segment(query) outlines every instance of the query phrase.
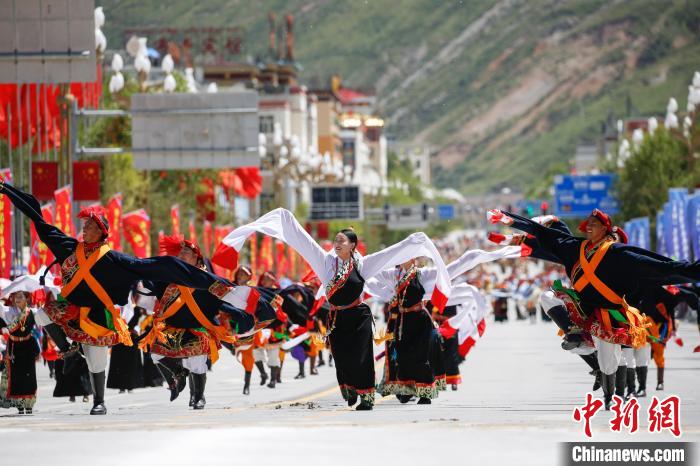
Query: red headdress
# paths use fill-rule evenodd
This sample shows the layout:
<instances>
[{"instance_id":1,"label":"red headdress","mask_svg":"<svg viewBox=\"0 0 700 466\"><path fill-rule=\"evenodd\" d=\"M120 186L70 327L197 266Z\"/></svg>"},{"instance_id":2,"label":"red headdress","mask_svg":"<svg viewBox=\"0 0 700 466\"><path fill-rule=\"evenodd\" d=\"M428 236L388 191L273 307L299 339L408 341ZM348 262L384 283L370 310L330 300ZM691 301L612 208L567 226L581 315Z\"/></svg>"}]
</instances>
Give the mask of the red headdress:
<instances>
[{"instance_id":1,"label":"red headdress","mask_svg":"<svg viewBox=\"0 0 700 466\"><path fill-rule=\"evenodd\" d=\"M160 252L171 256L175 256L179 255L182 249L186 247L194 252L200 260L203 258L200 248L195 243L176 236L164 236L159 239L159 246Z\"/></svg>"},{"instance_id":2,"label":"red headdress","mask_svg":"<svg viewBox=\"0 0 700 466\"><path fill-rule=\"evenodd\" d=\"M271 279L274 280L274 287L276 288L280 288L280 286L279 281L278 281L276 276L270 271L265 271L265 272L261 274L258 280L257 285L258 286L262 286L261 284L262 280L266 277Z\"/></svg>"},{"instance_id":3,"label":"red headdress","mask_svg":"<svg viewBox=\"0 0 700 466\"><path fill-rule=\"evenodd\" d=\"M83 209L78 213L77 218L82 219L91 219L96 222L96 223L105 236L108 234L109 224L106 218L106 212L105 208L99 205L92 205L94 206L89 206Z\"/></svg>"},{"instance_id":4,"label":"red headdress","mask_svg":"<svg viewBox=\"0 0 700 466\"><path fill-rule=\"evenodd\" d=\"M593 217L599 220L605 227L607 233L612 233L612 222L609 216L600 210L596 208L591 213L587 219L580 223L579 228L578 228L580 232L585 233L589 218Z\"/></svg>"},{"instance_id":5,"label":"red headdress","mask_svg":"<svg viewBox=\"0 0 700 466\"><path fill-rule=\"evenodd\" d=\"M612 229L612 234L616 236L619 242L623 244L628 244L629 241L628 236L624 230L621 227L617 226L613 226Z\"/></svg>"}]
</instances>

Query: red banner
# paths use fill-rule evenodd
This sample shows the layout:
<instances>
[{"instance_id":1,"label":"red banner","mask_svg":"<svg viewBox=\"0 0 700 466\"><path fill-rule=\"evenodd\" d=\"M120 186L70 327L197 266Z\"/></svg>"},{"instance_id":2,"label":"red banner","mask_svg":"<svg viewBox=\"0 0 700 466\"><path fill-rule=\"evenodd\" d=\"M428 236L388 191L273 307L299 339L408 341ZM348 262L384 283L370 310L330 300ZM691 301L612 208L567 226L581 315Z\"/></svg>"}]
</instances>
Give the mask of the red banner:
<instances>
[{"instance_id":1,"label":"red banner","mask_svg":"<svg viewBox=\"0 0 700 466\"><path fill-rule=\"evenodd\" d=\"M72 219L72 211L71 188L70 186L64 186L54 192L55 206L56 209L55 214L55 226L69 236L75 236L75 234Z\"/></svg>"},{"instance_id":2,"label":"red banner","mask_svg":"<svg viewBox=\"0 0 700 466\"><path fill-rule=\"evenodd\" d=\"M10 199L6 196L2 196L2 203L0 206L0 277L9 279L11 275L12 259L12 205ZM0 172L0 177L3 181L12 182L12 176L9 169L2 169Z\"/></svg>"},{"instance_id":3,"label":"red banner","mask_svg":"<svg viewBox=\"0 0 700 466\"><path fill-rule=\"evenodd\" d=\"M54 259L53 255L45 244L39 240L33 222L30 222L30 239L31 243L30 258L28 266L28 270L30 274L34 274L44 265L48 266ZM48 204L41 207L42 216L45 221L50 224L54 223L53 205Z\"/></svg>"},{"instance_id":4,"label":"red banner","mask_svg":"<svg viewBox=\"0 0 700 466\"><path fill-rule=\"evenodd\" d=\"M73 162L73 197L75 201L94 201L100 199L100 165L99 161L81 161L77 162Z\"/></svg>"},{"instance_id":5,"label":"red banner","mask_svg":"<svg viewBox=\"0 0 700 466\"><path fill-rule=\"evenodd\" d=\"M171 223L172 227L171 232L172 235L178 237L180 236L180 218L179 205L176 204L171 207L170 215L171 213Z\"/></svg>"},{"instance_id":6,"label":"red banner","mask_svg":"<svg viewBox=\"0 0 700 466\"><path fill-rule=\"evenodd\" d=\"M58 162L52 162L33 162L31 175L32 179L32 195L41 201L46 201L53 200L54 192L58 187Z\"/></svg>"},{"instance_id":7,"label":"red banner","mask_svg":"<svg viewBox=\"0 0 700 466\"><path fill-rule=\"evenodd\" d=\"M289 268L289 277L296 281L300 278L297 273L297 255L295 250L291 247L287 247L288 260Z\"/></svg>"},{"instance_id":8,"label":"red banner","mask_svg":"<svg viewBox=\"0 0 700 466\"><path fill-rule=\"evenodd\" d=\"M204 255L208 257L211 252L213 237L213 232L212 225L210 221L206 220L204 223L203 232L203 239Z\"/></svg>"},{"instance_id":9,"label":"red banner","mask_svg":"<svg viewBox=\"0 0 700 466\"><path fill-rule=\"evenodd\" d=\"M258 258L258 264L260 275L266 271L272 271L274 265L273 246L272 237L265 235L261 241Z\"/></svg>"},{"instance_id":10,"label":"red banner","mask_svg":"<svg viewBox=\"0 0 700 466\"><path fill-rule=\"evenodd\" d=\"M258 274L257 249L258 249L257 234L253 233L249 238L250 250L250 267L253 274L256 275Z\"/></svg>"},{"instance_id":11,"label":"red banner","mask_svg":"<svg viewBox=\"0 0 700 466\"><path fill-rule=\"evenodd\" d=\"M122 196L120 192L112 196L106 206L108 225L109 223L109 230L108 243L111 249L118 251L122 251L121 238L121 232L122 208L123 210L122 201Z\"/></svg>"},{"instance_id":12,"label":"red banner","mask_svg":"<svg viewBox=\"0 0 700 466\"><path fill-rule=\"evenodd\" d=\"M125 214L122 219L122 224L124 237L131 246L136 256L142 258L151 256L151 250L150 231L151 221L148 215L144 209L141 209Z\"/></svg>"},{"instance_id":13,"label":"red banner","mask_svg":"<svg viewBox=\"0 0 700 466\"><path fill-rule=\"evenodd\" d=\"M285 243L279 240L275 240L276 258L276 268L278 277L288 276L289 270L289 264L285 251Z\"/></svg>"},{"instance_id":14,"label":"red banner","mask_svg":"<svg viewBox=\"0 0 700 466\"><path fill-rule=\"evenodd\" d=\"M189 223L188 227L189 233L189 241L193 242L194 244L198 244L196 230L194 220L190 220Z\"/></svg>"}]
</instances>

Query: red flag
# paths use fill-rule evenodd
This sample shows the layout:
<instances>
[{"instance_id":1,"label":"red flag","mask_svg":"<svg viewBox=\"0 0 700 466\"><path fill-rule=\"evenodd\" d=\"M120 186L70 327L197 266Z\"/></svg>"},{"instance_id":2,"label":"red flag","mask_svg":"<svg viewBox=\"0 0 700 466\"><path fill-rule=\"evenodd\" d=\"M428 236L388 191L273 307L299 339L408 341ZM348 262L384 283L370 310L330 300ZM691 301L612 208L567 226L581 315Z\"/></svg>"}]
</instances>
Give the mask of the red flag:
<instances>
[{"instance_id":1,"label":"red flag","mask_svg":"<svg viewBox=\"0 0 700 466\"><path fill-rule=\"evenodd\" d=\"M58 187L58 162L50 162L33 162L32 167L32 193L39 201L46 201L53 200L54 192Z\"/></svg>"},{"instance_id":2,"label":"red flag","mask_svg":"<svg viewBox=\"0 0 700 466\"><path fill-rule=\"evenodd\" d=\"M135 255L142 258L151 256L151 250L150 231L151 221L148 215L144 209L141 209L125 214L122 219L122 224L124 236L127 242L131 245Z\"/></svg>"},{"instance_id":3,"label":"red flag","mask_svg":"<svg viewBox=\"0 0 700 466\"><path fill-rule=\"evenodd\" d=\"M194 220L190 220L189 223L189 241L190 241L195 244L198 244L196 230L194 222Z\"/></svg>"},{"instance_id":4,"label":"red flag","mask_svg":"<svg viewBox=\"0 0 700 466\"><path fill-rule=\"evenodd\" d=\"M0 277L9 279L11 275L12 259L12 205L8 196L2 196L2 204L0 207ZM9 169L2 169L0 172L0 177L3 181L12 182L12 176Z\"/></svg>"},{"instance_id":5,"label":"red flag","mask_svg":"<svg viewBox=\"0 0 700 466\"><path fill-rule=\"evenodd\" d=\"M99 161L81 161L77 162L73 162L73 197L75 201L92 201L100 199L100 165Z\"/></svg>"},{"instance_id":6,"label":"red flag","mask_svg":"<svg viewBox=\"0 0 700 466\"><path fill-rule=\"evenodd\" d=\"M236 180L234 187L235 191L238 196L244 197L249 199L253 199L260 195L262 191L262 177L260 173L259 167L244 167L235 169Z\"/></svg>"},{"instance_id":7,"label":"red flag","mask_svg":"<svg viewBox=\"0 0 700 466\"><path fill-rule=\"evenodd\" d=\"M180 217L179 206L180 205L176 204L171 207L171 223L172 227L171 232L172 235L178 237L180 236Z\"/></svg>"},{"instance_id":8,"label":"red flag","mask_svg":"<svg viewBox=\"0 0 700 466\"><path fill-rule=\"evenodd\" d=\"M54 256L43 242L39 240L33 222L30 222L30 239L31 243L30 258L28 266L28 270L30 274L35 274L41 266L45 265L47 266L54 261ZM50 203L41 207L42 218L49 224L53 224L53 207Z\"/></svg>"},{"instance_id":9,"label":"red flag","mask_svg":"<svg viewBox=\"0 0 700 466\"><path fill-rule=\"evenodd\" d=\"M213 231L211 222L205 219L203 230L203 240L204 252L206 256L210 255L213 238Z\"/></svg>"},{"instance_id":10,"label":"red flag","mask_svg":"<svg viewBox=\"0 0 700 466\"><path fill-rule=\"evenodd\" d=\"M111 197L107 204L107 218L109 225L109 230L108 243L111 249L118 251L122 251L121 238L121 233L120 228L122 217L122 196L120 192Z\"/></svg>"},{"instance_id":11,"label":"red flag","mask_svg":"<svg viewBox=\"0 0 700 466\"><path fill-rule=\"evenodd\" d=\"M214 243L218 245L222 242L223 238L227 236L234 228L230 225L219 226L217 225L214 229ZM213 264L215 273L225 278L229 279L233 279L233 270L227 269L216 264Z\"/></svg>"},{"instance_id":12,"label":"red flag","mask_svg":"<svg viewBox=\"0 0 700 466\"><path fill-rule=\"evenodd\" d=\"M55 214L55 226L62 230L66 235L71 236L75 235L72 219L72 211L71 188L70 186L64 186L54 192L54 196L56 209Z\"/></svg>"}]
</instances>

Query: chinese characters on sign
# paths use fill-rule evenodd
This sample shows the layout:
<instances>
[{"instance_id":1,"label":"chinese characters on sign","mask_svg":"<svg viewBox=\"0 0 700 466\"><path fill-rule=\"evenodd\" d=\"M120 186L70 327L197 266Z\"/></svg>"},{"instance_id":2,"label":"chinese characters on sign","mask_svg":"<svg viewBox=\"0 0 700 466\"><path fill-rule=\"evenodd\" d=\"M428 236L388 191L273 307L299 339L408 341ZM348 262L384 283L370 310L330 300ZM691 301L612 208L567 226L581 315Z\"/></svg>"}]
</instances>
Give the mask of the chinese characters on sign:
<instances>
[{"instance_id":1,"label":"chinese characters on sign","mask_svg":"<svg viewBox=\"0 0 700 466\"><path fill-rule=\"evenodd\" d=\"M674 394L662 400L655 396L651 397L651 402L647 411L648 427L648 433L660 433L666 429L676 437L681 437L680 418L680 398ZM639 414L640 406L637 398L631 398L625 403L623 399L615 395L611 409L614 416L609 422L610 430L614 432L621 432L624 428L632 434L639 430ZM587 437L592 438L591 421L603 406L603 401L594 398L592 393L587 393L585 404L575 408L572 414L573 421L584 424L584 432Z\"/></svg>"}]
</instances>

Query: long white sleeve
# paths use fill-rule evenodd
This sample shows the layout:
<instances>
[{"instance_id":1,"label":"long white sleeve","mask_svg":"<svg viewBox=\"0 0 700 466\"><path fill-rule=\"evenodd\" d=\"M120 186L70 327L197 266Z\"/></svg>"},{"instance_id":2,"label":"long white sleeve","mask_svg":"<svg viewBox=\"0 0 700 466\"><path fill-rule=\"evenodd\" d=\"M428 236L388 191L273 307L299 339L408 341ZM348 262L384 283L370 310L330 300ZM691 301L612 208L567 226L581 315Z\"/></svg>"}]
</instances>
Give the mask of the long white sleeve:
<instances>
[{"instance_id":1,"label":"long white sleeve","mask_svg":"<svg viewBox=\"0 0 700 466\"><path fill-rule=\"evenodd\" d=\"M253 222L235 229L224 238L223 243L239 251L249 236L256 232L264 234L280 240L297 251L307 262L324 284L331 278L327 276L326 258L328 254L320 246L299 223L292 213L285 209L279 208L267 213Z\"/></svg>"},{"instance_id":2,"label":"long white sleeve","mask_svg":"<svg viewBox=\"0 0 700 466\"><path fill-rule=\"evenodd\" d=\"M476 249L467 251L459 258L447 265L447 269L451 280L452 280L481 264L497 260L517 258L521 257L521 250L520 246L507 246L500 249L489 251L485 251L480 249Z\"/></svg>"},{"instance_id":3,"label":"long white sleeve","mask_svg":"<svg viewBox=\"0 0 700 466\"><path fill-rule=\"evenodd\" d=\"M417 232L410 235L403 240L385 249L366 256L361 259L361 267L360 272L363 278L366 280L378 274L384 269L388 269L406 262L411 259L424 256L430 257L431 259L435 260L434 256L439 257L439 253L430 239L422 232ZM428 253L428 250L433 250L434 252Z\"/></svg>"}]
</instances>

